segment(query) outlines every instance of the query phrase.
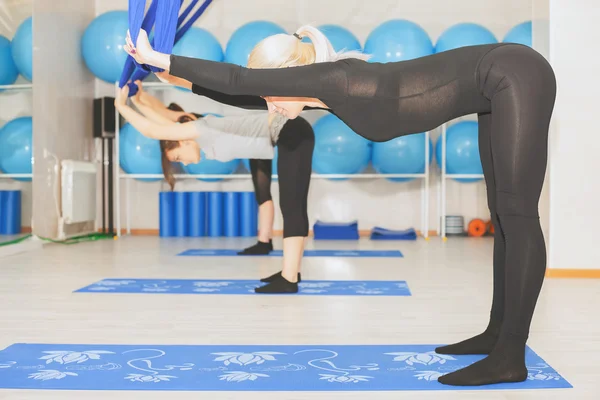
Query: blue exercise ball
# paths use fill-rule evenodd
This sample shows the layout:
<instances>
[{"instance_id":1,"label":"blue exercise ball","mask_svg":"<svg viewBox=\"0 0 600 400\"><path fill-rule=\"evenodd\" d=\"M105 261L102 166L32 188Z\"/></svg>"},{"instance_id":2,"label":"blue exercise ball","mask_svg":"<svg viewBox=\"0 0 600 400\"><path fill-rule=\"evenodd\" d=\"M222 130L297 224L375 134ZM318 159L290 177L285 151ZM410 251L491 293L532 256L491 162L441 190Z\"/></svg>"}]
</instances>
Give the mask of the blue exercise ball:
<instances>
[{"instance_id":1,"label":"blue exercise ball","mask_svg":"<svg viewBox=\"0 0 600 400\"><path fill-rule=\"evenodd\" d=\"M32 81L33 66L32 61L33 40L32 39L32 17L28 17L18 28L11 42L11 48L12 56L19 73L25 77L28 81Z\"/></svg>"},{"instance_id":2,"label":"blue exercise ball","mask_svg":"<svg viewBox=\"0 0 600 400\"><path fill-rule=\"evenodd\" d=\"M399 19L388 21L380 25L371 32L367 38L364 48L365 53L371 55L370 62L382 62L382 63L408 60L430 55L434 53L434 48L431 39L425 30L419 25L411 21Z\"/></svg>"},{"instance_id":3,"label":"blue exercise ball","mask_svg":"<svg viewBox=\"0 0 600 400\"><path fill-rule=\"evenodd\" d=\"M128 56L123 49L129 24L127 11L111 11L100 15L94 19L86 29L83 35L81 43L81 49L83 58L87 67L95 76L104 81L113 84L120 79L123 70Z\"/></svg>"},{"instance_id":4,"label":"blue exercise ball","mask_svg":"<svg viewBox=\"0 0 600 400\"><path fill-rule=\"evenodd\" d=\"M356 36L350 31L342 26L331 24L323 25L317 27L328 39L336 52L344 50L347 51L358 51L362 50L362 46ZM306 37L302 41L306 43L310 43L310 38Z\"/></svg>"},{"instance_id":5,"label":"blue exercise ball","mask_svg":"<svg viewBox=\"0 0 600 400\"><path fill-rule=\"evenodd\" d=\"M233 173L238 167L240 163L239 159L232 160L227 162L223 162L215 160L206 159L205 153L201 150L201 159L199 163L182 166L185 173L190 174L222 175L228 175ZM223 178L198 178L198 180L209 182L221 181ZM203 113L204 116L211 115L218 117L223 117L222 115L213 113Z\"/></svg>"},{"instance_id":6,"label":"blue exercise ball","mask_svg":"<svg viewBox=\"0 0 600 400\"><path fill-rule=\"evenodd\" d=\"M162 174L161 155L159 140L151 139L143 135L130 124L126 123L120 130L119 135L119 151L120 155L119 160L121 168L128 174ZM144 178L139 181L150 182L162 180L157 178Z\"/></svg>"},{"instance_id":7,"label":"blue exercise ball","mask_svg":"<svg viewBox=\"0 0 600 400\"><path fill-rule=\"evenodd\" d=\"M247 66L247 61L250 54L253 49L259 42L268 37L276 34L287 33L284 29L275 23L267 21L255 21L246 24L237 29L233 34L227 43L225 55L225 61L231 63L243 66Z\"/></svg>"},{"instance_id":8,"label":"blue exercise ball","mask_svg":"<svg viewBox=\"0 0 600 400\"><path fill-rule=\"evenodd\" d=\"M356 174L361 172L367 167L371 157L371 150L370 141L362 137L357 134L335 115L330 114L321 118L314 124L315 142L312 165L314 171L319 174Z\"/></svg>"},{"instance_id":9,"label":"blue exercise ball","mask_svg":"<svg viewBox=\"0 0 600 400\"><path fill-rule=\"evenodd\" d=\"M0 35L0 85L10 85L14 83L17 79L19 73L16 65L14 62L11 51L11 42L5 37Z\"/></svg>"},{"instance_id":10,"label":"blue exercise ball","mask_svg":"<svg viewBox=\"0 0 600 400\"><path fill-rule=\"evenodd\" d=\"M272 175L277 175L278 173L277 165L278 159L278 149L276 146L274 150L274 157L272 161ZM244 166L247 170L249 172L251 172L249 159L243 159L242 162ZM277 179L273 179L273 181L277 181Z\"/></svg>"},{"instance_id":11,"label":"blue exercise ball","mask_svg":"<svg viewBox=\"0 0 600 400\"><path fill-rule=\"evenodd\" d=\"M507 33L503 40L504 43L515 43L524 45L532 47L532 21L526 21L515 26Z\"/></svg>"},{"instance_id":12,"label":"blue exercise ball","mask_svg":"<svg viewBox=\"0 0 600 400\"><path fill-rule=\"evenodd\" d=\"M446 172L449 174L483 174L478 142L478 123L474 121L463 121L454 124L447 128L446 135ZM436 161L441 167L442 145L441 135L436 144ZM457 181L462 182L473 182L481 180L477 178L458 178Z\"/></svg>"},{"instance_id":13,"label":"blue exercise ball","mask_svg":"<svg viewBox=\"0 0 600 400\"><path fill-rule=\"evenodd\" d=\"M10 174L32 174L32 117L20 117L9 122L0 129L0 170L5 173ZM31 178L18 178L19 181L31 181Z\"/></svg>"},{"instance_id":14,"label":"blue exercise ball","mask_svg":"<svg viewBox=\"0 0 600 400\"><path fill-rule=\"evenodd\" d=\"M378 173L387 174L420 174L425 172L425 145L426 133L419 133L398 137L386 142L374 142L372 148L372 163L374 168ZM415 178L387 178L391 181L400 182L412 181ZM431 139L429 141L429 163L431 163L433 156L433 145Z\"/></svg>"},{"instance_id":15,"label":"blue exercise ball","mask_svg":"<svg viewBox=\"0 0 600 400\"><path fill-rule=\"evenodd\" d=\"M224 175L228 175L233 173L238 168L240 161L239 159L232 160L227 162L222 162L220 161L207 159L203 151L201 151L201 159L199 163L193 164L188 164L187 166L183 166L184 171L188 174ZM221 181L223 178L198 178L198 180L212 182Z\"/></svg>"},{"instance_id":16,"label":"blue exercise ball","mask_svg":"<svg viewBox=\"0 0 600 400\"><path fill-rule=\"evenodd\" d=\"M461 23L453 26L444 31L437 41L435 51L437 53L467 46L490 44L497 43L497 39L491 31L481 25L473 23Z\"/></svg>"},{"instance_id":17,"label":"blue exercise ball","mask_svg":"<svg viewBox=\"0 0 600 400\"><path fill-rule=\"evenodd\" d=\"M224 54L220 44L213 34L201 28L193 27L188 30L178 42L174 45L172 53L176 55L213 61L220 62L224 60ZM190 91L187 89L177 87L177 89L184 91Z\"/></svg>"}]
</instances>

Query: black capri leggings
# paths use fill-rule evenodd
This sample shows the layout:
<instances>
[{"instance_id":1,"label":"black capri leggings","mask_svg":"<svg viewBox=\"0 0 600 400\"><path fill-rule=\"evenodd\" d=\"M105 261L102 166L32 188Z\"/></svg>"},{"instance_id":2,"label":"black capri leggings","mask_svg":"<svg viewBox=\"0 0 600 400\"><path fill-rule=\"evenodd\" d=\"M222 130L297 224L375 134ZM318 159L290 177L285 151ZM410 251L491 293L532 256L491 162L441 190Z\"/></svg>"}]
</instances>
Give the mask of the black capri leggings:
<instances>
[{"instance_id":1,"label":"black capri leggings","mask_svg":"<svg viewBox=\"0 0 600 400\"><path fill-rule=\"evenodd\" d=\"M312 159L315 142L314 132L311 125L302 116L287 122L281 130L277 144L278 150L278 169L280 204L284 222L283 237L308 237L309 226L307 208L308 194L312 169ZM258 159L250 159L250 168L257 202L260 206L267 201L272 200L270 188L272 172L272 160Z\"/></svg>"}]
</instances>

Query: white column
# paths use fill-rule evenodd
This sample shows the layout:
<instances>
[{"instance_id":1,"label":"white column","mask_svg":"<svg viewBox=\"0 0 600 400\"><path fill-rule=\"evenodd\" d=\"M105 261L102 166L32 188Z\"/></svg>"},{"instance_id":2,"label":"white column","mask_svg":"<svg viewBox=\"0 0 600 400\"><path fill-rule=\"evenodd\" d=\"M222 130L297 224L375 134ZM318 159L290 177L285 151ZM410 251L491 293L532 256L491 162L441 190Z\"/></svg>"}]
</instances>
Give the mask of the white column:
<instances>
[{"instance_id":1,"label":"white column","mask_svg":"<svg viewBox=\"0 0 600 400\"><path fill-rule=\"evenodd\" d=\"M94 2L78 0L63 0L59 1L33 0L33 77L34 81L33 100L33 149L34 153L33 206L33 226L34 234L44 237L57 238L60 199L56 159L84 160L88 148L92 141L92 101L94 94L94 79L85 66L81 56L81 37L85 29L94 17Z\"/></svg>"},{"instance_id":2,"label":"white column","mask_svg":"<svg viewBox=\"0 0 600 400\"><path fill-rule=\"evenodd\" d=\"M600 7L597 0L550 0L550 59L557 77L558 91L550 140L549 178L549 223L550 227L548 267L552 269L600 269L600 263L596 257L598 244L598 227L600 223L600 180L597 175L600 168L600 130L597 125L600 109L600 55L597 50L600 39Z\"/></svg>"}]
</instances>

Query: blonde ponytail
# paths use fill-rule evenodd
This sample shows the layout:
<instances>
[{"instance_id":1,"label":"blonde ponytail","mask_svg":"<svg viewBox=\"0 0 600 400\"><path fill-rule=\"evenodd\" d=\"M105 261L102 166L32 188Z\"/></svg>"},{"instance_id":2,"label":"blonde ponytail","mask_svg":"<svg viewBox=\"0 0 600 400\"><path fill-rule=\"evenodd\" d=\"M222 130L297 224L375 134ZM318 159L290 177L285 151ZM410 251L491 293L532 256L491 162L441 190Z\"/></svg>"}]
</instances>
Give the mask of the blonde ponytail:
<instances>
[{"instance_id":1,"label":"blonde ponytail","mask_svg":"<svg viewBox=\"0 0 600 400\"><path fill-rule=\"evenodd\" d=\"M299 28L296 32L297 35L301 37L307 37L311 40L315 53L315 63L324 62L331 62L343 59L356 58L364 60L368 60L370 56L358 51L344 51L344 49L339 52L335 51L331 43L323 33L318 29L310 25L306 25Z\"/></svg>"},{"instance_id":2,"label":"blonde ponytail","mask_svg":"<svg viewBox=\"0 0 600 400\"><path fill-rule=\"evenodd\" d=\"M343 59L353 58L365 60L369 60L370 56L358 51L344 51L336 52L328 39L321 31L311 25L306 25L299 28L294 35L283 34L279 34L268 37L258 43L249 55L247 66L250 68L279 68L306 65L316 63L337 61ZM301 39L304 37L310 38L311 43L303 43Z\"/></svg>"}]
</instances>

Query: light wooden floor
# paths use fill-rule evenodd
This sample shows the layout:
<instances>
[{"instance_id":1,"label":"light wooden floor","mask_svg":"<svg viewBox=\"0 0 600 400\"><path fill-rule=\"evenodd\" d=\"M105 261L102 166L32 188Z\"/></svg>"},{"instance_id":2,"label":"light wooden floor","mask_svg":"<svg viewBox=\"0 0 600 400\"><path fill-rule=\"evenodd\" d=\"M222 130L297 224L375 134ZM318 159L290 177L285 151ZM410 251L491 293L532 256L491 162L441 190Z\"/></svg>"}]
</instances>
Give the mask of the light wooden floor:
<instances>
[{"instance_id":1,"label":"light wooden floor","mask_svg":"<svg viewBox=\"0 0 600 400\"><path fill-rule=\"evenodd\" d=\"M128 295L73 295L72 291L104 278L193 278L204 279L225 278L254 279L279 270L280 258L217 258L209 265L206 258L173 256L179 251L199 247L239 247L251 242L247 240L162 240L152 237L128 237L115 242L105 241L67 246L53 245L41 250L0 259L0 348L17 342L137 344L325 344L450 343L478 333L486 326L491 297L491 261L492 241L488 239L451 239L444 244L439 238L397 244L360 241L359 248L399 248L406 256L401 259L329 259L309 258L304 261L303 276L307 279L343 279L406 280L414 296L394 297L220 296L218 303L208 296ZM574 389L545 391L347 392L336 393L114 392L0 391L0 399L199 399L328 399L374 400L383 399L516 399L600 399L600 280L547 279L536 311L529 343L534 350L574 385ZM311 243L312 248L356 248L356 243Z\"/></svg>"}]
</instances>

